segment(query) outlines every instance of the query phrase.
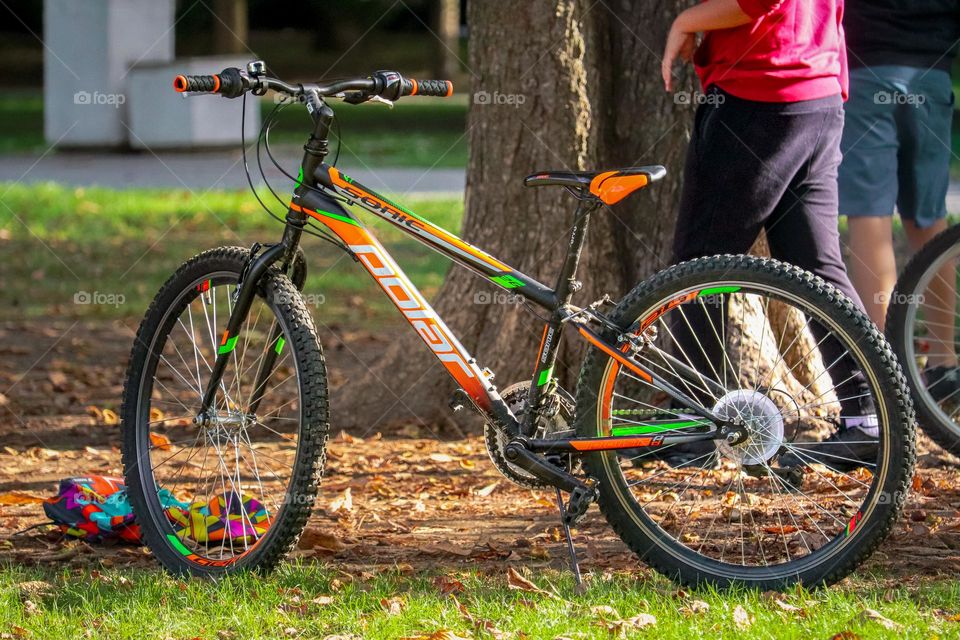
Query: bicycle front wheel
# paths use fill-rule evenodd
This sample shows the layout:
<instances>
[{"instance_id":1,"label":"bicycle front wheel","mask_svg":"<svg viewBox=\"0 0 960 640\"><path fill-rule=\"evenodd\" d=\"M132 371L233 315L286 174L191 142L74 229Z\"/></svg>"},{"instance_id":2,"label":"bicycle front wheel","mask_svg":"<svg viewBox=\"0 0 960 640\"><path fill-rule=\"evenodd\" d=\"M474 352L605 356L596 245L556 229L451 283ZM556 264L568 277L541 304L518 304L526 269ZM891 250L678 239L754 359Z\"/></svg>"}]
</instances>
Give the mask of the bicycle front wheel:
<instances>
[{"instance_id":1,"label":"bicycle front wheel","mask_svg":"<svg viewBox=\"0 0 960 640\"><path fill-rule=\"evenodd\" d=\"M585 470L599 481L599 507L620 537L648 564L684 584L742 585L777 590L796 583L813 586L839 581L863 561L890 531L904 503L914 460L912 409L901 372L884 338L849 299L815 276L783 263L746 256L715 256L673 266L638 286L620 302L610 318L619 326L641 331L646 343L635 356L654 376L649 380L623 367L599 350L591 350L582 367L577 402L579 436L650 435L652 445L625 452L597 452L584 457ZM658 436L702 434L712 429L708 414L742 426L748 437L739 443L713 440L657 446ZM682 391L696 406L682 406L663 391L662 381Z\"/></svg>"},{"instance_id":2,"label":"bicycle front wheel","mask_svg":"<svg viewBox=\"0 0 960 640\"><path fill-rule=\"evenodd\" d=\"M271 268L263 278L252 307L239 333L225 342L219 333L226 327L248 251L236 246L205 251L184 264L164 285L152 303L137 333L129 364L122 407L123 461L129 497L146 544L166 568L175 573L215 577L238 569L270 569L294 546L310 514L321 473L328 428L326 373L321 350L311 318L296 288L286 276ZM195 420L217 353L228 353L228 363L206 421Z\"/></svg>"},{"instance_id":3,"label":"bicycle front wheel","mask_svg":"<svg viewBox=\"0 0 960 640\"><path fill-rule=\"evenodd\" d=\"M957 325L960 313L957 303L957 261L960 256L960 226L954 226L940 233L908 262L891 297L886 320L886 333L903 368L914 399L920 426L937 444L955 455L960 455L960 381L957 368Z\"/></svg>"}]
</instances>

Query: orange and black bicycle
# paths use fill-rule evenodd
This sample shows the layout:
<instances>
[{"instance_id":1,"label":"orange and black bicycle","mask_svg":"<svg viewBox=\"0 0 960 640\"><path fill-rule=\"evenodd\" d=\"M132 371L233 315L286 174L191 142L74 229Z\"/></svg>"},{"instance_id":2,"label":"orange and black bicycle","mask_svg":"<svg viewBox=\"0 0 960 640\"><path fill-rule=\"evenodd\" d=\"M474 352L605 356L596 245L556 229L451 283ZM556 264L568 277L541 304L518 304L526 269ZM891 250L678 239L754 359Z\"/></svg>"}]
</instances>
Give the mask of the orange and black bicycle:
<instances>
[{"instance_id":1,"label":"orange and black bicycle","mask_svg":"<svg viewBox=\"0 0 960 640\"><path fill-rule=\"evenodd\" d=\"M215 93L231 98L274 91L292 103L304 104L314 121L291 200L281 200L286 211L279 243L210 249L183 263L158 292L137 333L124 386L123 457L129 494L146 542L165 567L174 572L213 576L248 568L273 568L293 546L310 515L320 480L329 425L327 378L321 345L301 292L308 269L300 244L304 234L318 235L351 256L367 271L457 383L456 404L472 406L484 416L486 443L493 463L507 478L526 487L555 487L566 533L596 502L616 532L643 561L682 583L743 584L766 588L833 583L853 570L886 537L903 505L914 460L912 410L898 366L884 338L847 298L815 276L785 264L748 256L716 256L675 265L642 282L615 304L606 297L582 306L574 304L577 268L589 216L662 178L664 167L650 166L593 172L546 171L526 177L528 187L563 186L577 202L565 259L554 286L547 286L366 187L326 162L334 98L350 104L452 94L449 81L413 81L391 71L327 83L291 84L269 77L259 62L211 76L177 77L173 85L180 92ZM358 216L356 208L376 215L481 277L522 297L548 314L531 378L498 391L491 372L477 363ZM553 372L563 330L590 343L575 391L563 390ZM851 453L852 442L831 437L852 414L876 426L876 436Z\"/></svg>"}]
</instances>

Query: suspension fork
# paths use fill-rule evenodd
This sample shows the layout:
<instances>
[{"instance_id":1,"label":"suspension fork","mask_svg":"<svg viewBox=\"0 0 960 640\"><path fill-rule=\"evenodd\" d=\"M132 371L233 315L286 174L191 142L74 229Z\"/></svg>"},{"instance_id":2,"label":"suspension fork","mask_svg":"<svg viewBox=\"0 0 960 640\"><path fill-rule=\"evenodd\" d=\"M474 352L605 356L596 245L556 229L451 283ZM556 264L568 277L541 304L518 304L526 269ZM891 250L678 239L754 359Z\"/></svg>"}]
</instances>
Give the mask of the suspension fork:
<instances>
[{"instance_id":1,"label":"suspension fork","mask_svg":"<svg viewBox=\"0 0 960 640\"><path fill-rule=\"evenodd\" d=\"M256 414L265 392L267 384L284 346L282 328L277 320L274 320L270 333L270 339L266 347L266 352L260 362L255 380L254 389L248 406L245 410L247 414ZM294 258L291 273L291 279L297 290L302 292L307 275L307 265L302 252L296 251Z\"/></svg>"},{"instance_id":2,"label":"suspension fork","mask_svg":"<svg viewBox=\"0 0 960 640\"><path fill-rule=\"evenodd\" d=\"M249 261L242 271L239 287L235 294L234 306L225 331L222 336L213 368L204 392L198 417L200 423L207 422L209 409L214 405L217 389L221 382L225 368L236 345L241 325L247 317L261 279L271 265L284 257L289 249L288 245L282 242L269 246Z\"/></svg>"}]
</instances>

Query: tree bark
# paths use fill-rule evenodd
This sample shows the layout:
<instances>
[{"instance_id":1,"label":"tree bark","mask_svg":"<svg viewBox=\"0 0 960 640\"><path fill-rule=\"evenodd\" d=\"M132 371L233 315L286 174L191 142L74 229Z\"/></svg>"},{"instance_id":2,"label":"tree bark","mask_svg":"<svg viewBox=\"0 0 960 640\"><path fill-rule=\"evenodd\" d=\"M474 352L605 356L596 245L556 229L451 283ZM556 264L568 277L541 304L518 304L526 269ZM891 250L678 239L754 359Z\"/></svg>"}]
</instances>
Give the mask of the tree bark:
<instances>
[{"instance_id":1,"label":"tree bark","mask_svg":"<svg viewBox=\"0 0 960 640\"><path fill-rule=\"evenodd\" d=\"M459 0L434 0L432 8L432 18L435 40L433 63L433 77L439 79L449 79L459 72L459 58L460 4Z\"/></svg>"},{"instance_id":2,"label":"tree bark","mask_svg":"<svg viewBox=\"0 0 960 640\"><path fill-rule=\"evenodd\" d=\"M243 54L248 52L247 42L248 38L248 13L246 0L214 0L213 7L214 16L213 29L214 51L218 54Z\"/></svg>"}]
</instances>

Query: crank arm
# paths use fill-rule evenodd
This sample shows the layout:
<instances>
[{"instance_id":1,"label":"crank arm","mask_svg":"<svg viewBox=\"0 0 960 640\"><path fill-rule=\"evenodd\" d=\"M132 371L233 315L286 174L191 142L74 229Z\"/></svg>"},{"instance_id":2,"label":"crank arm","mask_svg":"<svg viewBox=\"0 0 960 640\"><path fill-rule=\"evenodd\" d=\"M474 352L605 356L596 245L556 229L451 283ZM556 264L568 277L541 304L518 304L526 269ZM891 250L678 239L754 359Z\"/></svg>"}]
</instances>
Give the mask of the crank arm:
<instances>
[{"instance_id":1,"label":"crank arm","mask_svg":"<svg viewBox=\"0 0 960 640\"><path fill-rule=\"evenodd\" d=\"M548 462L542 457L531 451L522 439L513 439L504 450L504 456L510 463L527 471L543 482L571 494L587 492L593 494L595 489L566 471Z\"/></svg>"}]
</instances>

